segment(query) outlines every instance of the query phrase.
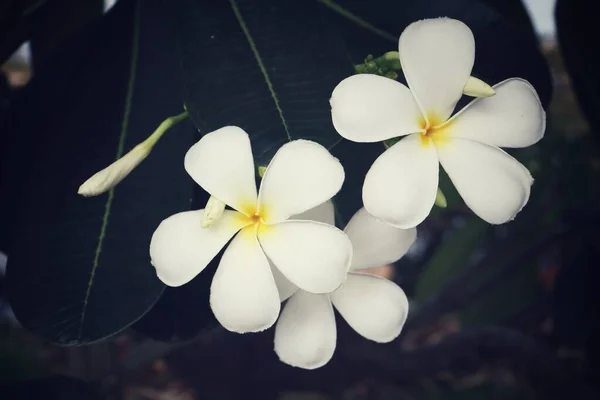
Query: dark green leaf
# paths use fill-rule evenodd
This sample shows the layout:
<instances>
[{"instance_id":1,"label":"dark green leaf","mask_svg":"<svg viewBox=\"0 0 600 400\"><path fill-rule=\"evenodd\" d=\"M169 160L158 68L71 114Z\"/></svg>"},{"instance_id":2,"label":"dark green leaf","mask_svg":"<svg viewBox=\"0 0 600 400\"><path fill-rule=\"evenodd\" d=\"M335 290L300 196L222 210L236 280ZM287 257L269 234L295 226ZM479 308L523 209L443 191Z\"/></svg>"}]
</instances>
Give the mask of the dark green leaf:
<instances>
[{"instance_id":1,"label":"dark green leaf","mask_svg":"<svg viewBox=\"0 0 600 400\"><path fill-rule=\"evenodd\" d=\"M466 267L468 258L470 257L476 248L480 246L484 236L490 225L474 216L467 220L464 225L456 229L450 230L434 256L424 268L422 275L420 277L415 290L415 299L419 301L424 301L442 288L453 277Z\"/></svg>"},{"instance_id":2,"label":"dark green leaf","mask_svg":"<svg viewBox=\"0 0 600 400\"><path fill-rule=\"evenodd\" d=\"M597 55L600 51L600 41L591 39L597 37L597 14L590 11L590 2L583 0L558 0L556 7L556 19L557 35L565 65L568 71L579 104L587 119L596 133L600 132L600 115L597 111L600 107L600 77L598 72L600 67Z\"/></svg>"},{"instance_id":3,"label":"dark green leaf","mask_svg":"<svg viewBox=\"0 0 600 400\"><path fill-rule=\"evenodd\" d=\"M167 134L145 162L111 193L89 199L77 195L78 186L93 173L111 163L122 149L127 151L153 131L164 118L181 112L183 104L178 92L178 63L171 34L172 27L157 2L121 0L107 16L68 47L61 50L43 73L37 76L16 104L11 129L13 140L6 161L11 197L3 198L3 207L14 211L14 229L11 234L12 244L8 249L7 285L10 303L19 321L26 327L52 342L66 345L90 343L122 330L141 317L156 301L164 288L150 263L148 248L152 233L161 220L176 212L188 209L195 185L183 170L183 156L194 140L194 130L189 122L178 125Z\"/></svg>"}]
</instances>

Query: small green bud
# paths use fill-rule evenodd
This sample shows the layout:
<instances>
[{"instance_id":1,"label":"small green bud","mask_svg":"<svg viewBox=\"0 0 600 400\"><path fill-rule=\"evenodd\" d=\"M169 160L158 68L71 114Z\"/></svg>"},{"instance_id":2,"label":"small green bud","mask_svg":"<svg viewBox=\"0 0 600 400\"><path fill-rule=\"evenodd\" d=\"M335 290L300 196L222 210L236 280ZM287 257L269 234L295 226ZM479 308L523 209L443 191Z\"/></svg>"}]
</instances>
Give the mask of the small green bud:
<instances>
[{"instance_id":1,"label":"small green bud","mask_svg":"<svg viewBox=\"0 0 600 400\"><path fill-rule=\"evenodd\" d=\"M385 148L387 149L391 147L399 141L400 141L401 138L399 137L394 137L396 138L391 138L384 141L383 143Z\"/></svg>"},{"instance_id":2,"label":"small green bud","mask_svg":"<svg viewBox=\"0 0 600 400\"><path fill-rule=\"evenodd\" d=\"M444 194L440 188L438 188L437 191L435 201L435 205L441 208L446 208L447 206L447 202L446 198Z\"/></svg>"},{"instance_id":3,"label":"small green bud","mask_svg":"<svg viewBox=\"0 0 600 400\"><path fill-rule=\"evenodd\" d=\"M258 166L258 174L260 178L263 178L265 173L266 173L267 167L265 166Z\"/></svg>"}]
</instances>

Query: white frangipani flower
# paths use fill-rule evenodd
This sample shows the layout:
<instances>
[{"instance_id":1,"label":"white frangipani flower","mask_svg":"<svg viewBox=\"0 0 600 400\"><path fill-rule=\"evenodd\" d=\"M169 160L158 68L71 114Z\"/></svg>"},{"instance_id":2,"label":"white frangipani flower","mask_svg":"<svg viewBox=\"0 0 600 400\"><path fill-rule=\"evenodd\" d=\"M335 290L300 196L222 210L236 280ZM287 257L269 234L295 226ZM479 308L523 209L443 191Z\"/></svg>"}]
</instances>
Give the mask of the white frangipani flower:
<instances>
[{"instance_id":1,"label":"white frangipani flower","mask_svg":"<svg viewBox=\"0 0 600 400\"><path fill-rule=\"evenodd\" d=\"M347 280L336 290L328 294L315 294L299 290L279 275L277 281L282 301L289 297L276 325L275 336L275 350L282 362L294 366L307 369L314 369L323 366L332 358L336 345L337 334L333 308L335 307L342 316L354 330L365 338L382 343L389 342L398 336L406 320L408 312L408 301L403 291L395 283L377 276L361 273L362 270L391 263L402 257L416 239L416 227L406 230L393 227L378 220L367 213L363 207L354 215L344 230L352 243L354 256ZM326 202L317 208L297 217L314 219L333 224L333 206L331 202Z\"/></svg>"},{"instance_id":2,"label":"white frangipani flower","mask_svg":"<svg viewBox=\"0 0 600 400\"><path fill-rule=\"evenodd\" d=\"M207 134L188 151L185 157L185 168L192 178L216 200L209 201L210 218L204 218L205 210L181 212L163 220L152 237L150 248L151 259L159 278L168 286L179 286L188 282L201 272L233 236L222 257L211 284L210 303L216 318L226 329L240 333L261 331L271 326L276 320L280 310L280 299L269 261L273 263L275 272L306 291L317 293L326 293L336 289L345 278L352 258L352 246L348 238L341 230L325 223L289 219L328 200L340 190L344 179L344 171L338 160L319 144L304 140L298 140L287 143L278 150L267 169L257 194L254 163L248 135L241 128L229 126ZM223 210L220 201L235 210Z\"/></svg>"},{"instance_id":3,"label":"white frangipani flower","mask_svg":"<svg viewBox=\"0 0 600 400\"><path fill-rule=\"evenodd\" d=\"M334 89L331 100L333 125L342 137L358 142L377 142L400 136L406 136L383 153L375 162L366 176L363 188L363 205L372 215L396 226L405 228L417 225L427 217L435 201L440 162L464 201L479 217L492 224L500 224L511 220L527 204L533 180L528 169L498 147L524 147L534 144L542 138L545 130L545 113L534 88L525 80L513 78L494 85L495 95L474 100L458 113L451 115L469 79L474 62L475 48L473 34L465 24L454 19L440 18L419 21L408 26L399 38L399 51L402 68L410 89L397 81L374 75L355 75L344 80Z\"/></svg>"}]
</instances>

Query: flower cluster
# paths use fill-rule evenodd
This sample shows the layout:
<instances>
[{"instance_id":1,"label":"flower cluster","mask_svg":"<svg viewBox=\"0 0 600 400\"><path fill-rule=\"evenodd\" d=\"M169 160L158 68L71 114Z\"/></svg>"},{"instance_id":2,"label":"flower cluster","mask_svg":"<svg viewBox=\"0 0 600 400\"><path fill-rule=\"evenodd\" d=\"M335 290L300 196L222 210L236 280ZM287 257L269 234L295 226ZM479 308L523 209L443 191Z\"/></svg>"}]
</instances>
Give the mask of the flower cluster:
<instances>
[{"instance_id":1,"label":"flower cluster","mask_svg":"<svg viewBox=\"0 0 600 400\"><path fill-rule=\"evenodd\" d=\"M408 314L408 301L402 290L392 281L364 273L365 269L395 262L403 256L416 239L416 227L430 214L438 189L439 165L443 167L470 210L486 221L497 225L511 220L527 204L533 180L528 170L499 147L526 147L539 141L545 132L545 114L534 88L521 78L508 79L492 87L471 75L476 53L472 31L460 21L444 18L416 21L400 35L399 60L408 87L388 77L365 73L352 76L339 83L331 95L332 123L341 136L355 142L377 142L402 137L376 160L365 177L362 194L364 207L357 211L343 231L335 226L332 198L340 189L345 178L343 166L323 146L308 140L294 140L282 146L267 166L257 191L255 166L249 135L239 127L228 126L207 134L189 149L184 162L186 171L211 196L205 209L178 213L161 222L150 241L150 258L159 278L170 287L184 285L198 274L225 248L210 287L210 305L217 320L224 328L238 333L258 332L275 325L274 348L282 362L306 369L319 368L332 358L336 345L335 309L358 334L377 342L389 342L399 335ZM116 176L120 180L136 165L129 159L124 173L108 168L103 172L103 187L112 187L105 177ZM462 94L477 97L459 112L453 113ZM97 193L93 183L83 187L82 193Z\"/></svg>"}]
</instances>

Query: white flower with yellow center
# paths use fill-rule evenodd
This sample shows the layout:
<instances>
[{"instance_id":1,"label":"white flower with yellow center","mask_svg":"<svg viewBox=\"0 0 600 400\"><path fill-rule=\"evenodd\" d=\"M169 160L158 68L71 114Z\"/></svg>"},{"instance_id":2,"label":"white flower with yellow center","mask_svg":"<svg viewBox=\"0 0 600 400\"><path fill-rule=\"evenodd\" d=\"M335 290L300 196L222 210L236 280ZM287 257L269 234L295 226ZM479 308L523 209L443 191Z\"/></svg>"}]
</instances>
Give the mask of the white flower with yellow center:
<instances>
[{"instance_id":1,"label":"white flower with yellow center","mask_svg":"<svg viewBox=\"0 0 600 400\"><path fill-rule=\"evenodd\" d=\"M535 90L528 82L513 77L494 86L494 96L476 99L459 112L451 116L463 92L471 92L465 86L469 80L474 61L475 49L473 34L465 24L454 19L440 18L419 21L408 26L400 36L399 51L402 69L410 89L397 81L374 75L355 75L344 80L334 89L331 100L333 124L340 135L347 139L358 142L377 142L400 136L406 136L383 153L374 163L366 176L363 188L363 203L369 213L393 225L405 228L415 226L427 217L435 201L440 163L465 202L479 217L494 225L510 221L527 203L533 181L528 169L498 147L525 147L540 141L545 131L545 114Z\"/></svg>"},{"instance_id":2,"label":"white flower with yellow center","mask_svg":"<svg viewBox=\"0 0 600 400\"><path fill-rule=\"evenodd\" d=\"M275 350L282 362L294 366L307 369L314 369L325 365L332 357L335 350L337 338L334 307L357 333L368 339L381 343L390 342L398 336L406 320L408 312L408 301L403 291L395 283L377 276L361 273L365 269L389 264L401 258L416 239L416 228L404 229L395 228L376 219L361 208L352 218L344 230L352 243L354 256L347 280L336 290L329 294L315 294L300 290L280 276L276 275L282 301L289 297L277 323L275 333ZM330 224L334 223L333 205L328 202L298 217L319 220Z\"/></svg>"},{"instance_id":3,"label":"white flower with yellow center","mask_svg":"<svg viewBox=\"0 0 600 400\"><path fill-rule=\"evenodd\" d=\"M291 216L302 213L328 200L340 190L344 179L344 171L338 160L319 144L304 140L297 140L286 144L278 150L267 169L257 195L255 179L255 170L249 137L241 128L225 127L206 135L188 151L185 157L185 169L196 182L212 196L205 210L181 212L163 220L153 235L150 246L150 256L159 278L168 286L179 286L188 282L201 272L228 242L233 237L222 257L211 284L210 303L215 317L228 330L242 333L260 331L270 327L279 316L280 300L273 273L282 274L296 286L313 293L324 293L333 291L344 281L352 259L352 246L347 236L340 230L325 223L303 220L290 220ZM223 210L226 204L235 210Z\"/></svg>"}]
</instances>

